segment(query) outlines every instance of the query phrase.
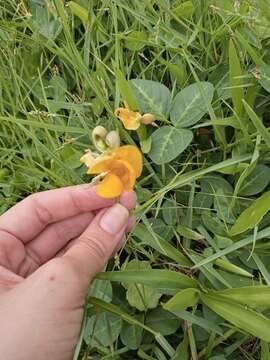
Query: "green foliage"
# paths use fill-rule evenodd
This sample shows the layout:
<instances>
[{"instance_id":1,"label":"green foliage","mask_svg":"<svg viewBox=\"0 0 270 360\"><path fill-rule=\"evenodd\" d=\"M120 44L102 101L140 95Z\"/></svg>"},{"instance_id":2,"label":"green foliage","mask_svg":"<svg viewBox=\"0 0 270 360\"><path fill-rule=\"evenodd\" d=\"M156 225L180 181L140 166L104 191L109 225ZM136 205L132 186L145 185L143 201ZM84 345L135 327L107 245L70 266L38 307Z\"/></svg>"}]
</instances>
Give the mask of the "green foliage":
<instances>
[{"instance_id":1,"label":"green foliage","mask_svg":"<svg viewBox=\"0 0 270 360\"><path fill-rule=\"evenodd\" d=\"M158 164L162 164L170 162L174 159L181 153L185 150L192 140L193 136L192 132L190 130L182 129L178 129L174 127L170 126L164 126L152 133L152 143L151 150L149 154L150 158L152 159L154 163Z\"/></svg>"},{"instance_id":2,"label":"green foliage","mask_svg":"<svg viewBox=\"0 0 270 360\"><path fill-rule=\"evenodd\" d=\"M103 313L96 315L90 317L86 325L84 332L84 338L87 344L91 346L108 346L113 344L113 343L118 337L121 331L122 321L120 317L104 312Z\"/></svg>"},{"instance_id":3,"label":"green foliage","mask_svg":"<svg viewBox=\"0 0 270 360\"><path fill-rule=\"evenodd\" d=\"M161 83L150 80L132 79L131 84L134 89L135 96L137 97L139 104L139 110L143 113L150 113L154 114L157 118L162 119L166 118L166 114L167 115L170 108L171 97L169 89Z\"/></svg>"},{"instance_id":4,"label":"green foliage","mask_svg":"<svg viewBox=\"0 0 270 360\"><path fill-rule=\"evenodd\" d=\"M129 305L141 311L145 311L157 307L159 299L162 295L154 288L137 282L133 283L129 282L124 282L123 285L126 289L126 297ZM146 275L150 269L151 272L151 265L146 261L141 261L134 259L127 264L125 268L128 271L138 270L139 274L143 270Z\"/></svg>"},{"instance_id":5,"label":"green foliage","mask_svg":"<svg viewBox=\"0 0 270 360\"><path fill-rule=\"evenodd\" d=\"M247 231L245 230L251 229L258 225L259 223L267 212L269 211L270 207L270 191L269 191L265 193L260 197L253 202L250 207L249 207L244 211L241 214L233 226L230 231L230 234L233 236L241 233Z\"/></svg>"},{"instance_id":6,"label":"green foliage","mask_svg":"<svg viewBox=\"0 0 270 360\"><path fill-rule=\"evenodd\" d=\"M267 166L263 164L258 164L254 169L245 179L242 184L240 192L241 197L242 196L249 196L254 195L260 193L266 188L270 181L270 168Z\"/></svg>"},{"instance_id":7,"label":"green foliage","mask_svg":"<svg viewBox=\"0 0 270 360\"><path fill-rule=\"evenodd\" d=\"M270 341L270 327L269 329L270 320L261 314L249 309L229 300L221 298L216 295L201 294L201 298L204 303L219 315L230 322L237 327L253 335L253 336L257 336L261 339L268 342Z\"/></svg>"},{"instance_id":8,"label":"green foliage","mask_svg":"<svg viewBox=\"0 0 270 360\"><path fill-rule=\"evenodd\" d=\"M148 37L147 33L146 32L138 31L131 31L125 38L125 47L130 50L135 51L141 50L145 45L147 43Z\"/></svg>"},{"instance_id":9,"label":"green foliage","mask_svg":"<svg viewBox=\"0 0 270 360\"><path fill-rule=\"evenodd\" d=\"M202 82L198 83L192 84L180 91L174 98L170 113L170 117L172 122L175 126L180 128L184 127L188 127L197 123L206 114L209 107L212 101L214 93L214 88L212 84L208 82Z\"/></svg>"},{"instance_id":10,"label":"green foliage","mask_svg":"<svg viewBox=\"0 0 270 360\"><path fill-rule=\"evenodd\" d=\"M189 288L178 293L165 304L164 308L168 310L173 310L179 312L186 309L187 308L196 305L199 299L199 293L197 289Z\"/></svg>"},{"instance_id":11,"label":"green foliage","mask_svg":"<svg viewBox=\"0 0 270 360\"><path fill-rule=\"evenodd\" d=\"M270 90L270 23L269 0L214 0L130 1L80 0L70 1L50 0L46 1L30 0L17 2L9 0L0 3L0 205L2 213L30 193L90 181L78 159L85 149L91 148L89 134L98 123L112 130L118 128L123 144L137 144L144 152L144 172L137 185L138 205L134 213L138 223L118 257L110 261L107 271L98 275L90 290L84 325L74 359L228 359L269 359L270 218L269 213L270 149L269 116ZM155 124L139 128L139 133L126 131L114 114L116 108L123 105L124 100L134 110L155 115Z\"/></svg>"},{"instance_id":12,"label":"green foliage","mask_svg":"<svg viewBox=\"0 0 270 360\"><path fill-rule=\"evenodd\" d=\"M128 81L125 78L122 72L119 69L115 71L115 76L117 84L119 88L120 93L123 99L127 101L129 107L133 110L137 110L139 107L138 101L137 100Z\"/></svg>"},{"instance_id":13,"label":"green foliage","mask_svg":"<svg viewBox=\"0 0 270 360\"><path fill-rule=\"evenodd\" d=\"M170 335L175 333L179 327L181 323L181 322L178 317L177 317L170 312L165 310L161 307L157 307L149 312L146 318L145 324L154 330L161 333L163 335Z\"/></svg>"},{"instance_id":14,"label":"green foliage","mask_svg":"<svg viewBox=\"0 0 270 360\"><path fill-rule=\"evenodd\" d=\"M142 341L143 333L143 329L138 326L135 324L130 324L124 321L120 335L121 340L123 344L132 350L135 350L139 348ZM143 314L134 315L135 319L141 321L139 322L143 322Z\"/></svg>"}]
</instances>

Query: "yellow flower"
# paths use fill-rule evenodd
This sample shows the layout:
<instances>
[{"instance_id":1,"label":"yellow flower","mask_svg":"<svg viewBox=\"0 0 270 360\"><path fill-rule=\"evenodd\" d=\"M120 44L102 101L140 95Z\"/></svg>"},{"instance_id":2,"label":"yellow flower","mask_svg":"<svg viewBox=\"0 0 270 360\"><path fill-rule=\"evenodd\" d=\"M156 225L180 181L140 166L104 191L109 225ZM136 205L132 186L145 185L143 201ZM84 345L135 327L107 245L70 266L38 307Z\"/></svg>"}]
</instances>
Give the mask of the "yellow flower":
<instances>
[{"instance_id":1,"label":"yellow flower","mask_svg":"<svg viewBox=\"0 0 270 360\"><path fill-rule=\"evenodd\" d=\"M133 111L129 108L128 104L125 100L124 103L125 107L121 107L116 109L115 112L115 116L120 119L124 126L127 130L137 130L140 126L142 124L146 125L153 124L154 126L155 116L149 113L142 115L141 116L140 112Z\"/></svg>"},{"instance_id":2,"label":"yellow flower","mask_svg":"<svg viewBox=\"0 0 270 360\"><path fill-rule=\"evenodd\" d=\"M102 197L107 198L114 198L119 196L124 191L132 191L134 187L136 179L141 175L142 169L142 156L139 150L133 144L112 149L97 157L95 157L91 154L82 156L81 162L85 163L88 168L87 174L91 174L104 175L103 180L97 185L97 194Z\"/></svg>"},{"instance_id":3,"label":"yellow flower","mask_svg":"<svg viewBox=\"0 0 270 360\"><path fill-rule=\"evenodd\" d=\"M115 114L121 121L126 129L131 130L136 130L140 127L141 123L141 115L139 112L135 112L127 108L124 108L122 107L115 110Z\"/></svg>"}]
</instances>

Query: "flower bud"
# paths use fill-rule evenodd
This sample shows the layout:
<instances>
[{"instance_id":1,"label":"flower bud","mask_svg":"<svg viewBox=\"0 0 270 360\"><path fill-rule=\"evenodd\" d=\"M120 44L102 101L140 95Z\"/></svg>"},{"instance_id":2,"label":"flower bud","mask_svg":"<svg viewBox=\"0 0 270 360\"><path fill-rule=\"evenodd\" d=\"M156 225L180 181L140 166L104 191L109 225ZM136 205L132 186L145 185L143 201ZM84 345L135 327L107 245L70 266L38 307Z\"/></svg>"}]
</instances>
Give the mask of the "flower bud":
<instances>
[{"instance_id":1,"label":"flower bud","mask_svg":"<svg viewBox=\"0 0 270 360\"><path fill-rule=\"evenodd\" d=\"M95 146L99 151L103 152L107 150L107 143L106 145L105 139L106 137L108 132L107 131L103 126L98 126L94 128L92 132L92 139Z\"/></svg>"},{"instance_id":2,"label":"flower bud","mask_svg":"<svg viewBox=\"0 0 270 360\"><path fill-rule=\"evenodd\" d=\"M108 146L110 149L115 148L120 146L120 139L118 131L117 131L113 130L115 131L110 131L106 136L106 137L105 141Z\"/></svg>"},{"instance_id":3,"label":"flower bud","mask_svg":"<svg viewBox=\"0 0 270 360\"><path fill-rule=\"evenodd\" d=\"M147 125L152 124L155 120L155 116L153 114L147 113L143 115L142 116L140 120L141 123Z\"/></svg>"}]
</instances>

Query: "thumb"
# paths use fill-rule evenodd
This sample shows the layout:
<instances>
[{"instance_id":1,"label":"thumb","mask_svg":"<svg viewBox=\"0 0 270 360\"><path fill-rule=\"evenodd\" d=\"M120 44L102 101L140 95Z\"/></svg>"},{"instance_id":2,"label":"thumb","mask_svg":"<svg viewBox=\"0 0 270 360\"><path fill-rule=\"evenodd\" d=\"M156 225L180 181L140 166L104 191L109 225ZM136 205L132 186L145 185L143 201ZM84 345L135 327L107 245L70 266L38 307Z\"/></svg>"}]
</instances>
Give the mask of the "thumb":
<instances>
[{"instance_id":1,"label":"thumb","mask_svg":"<svg viewBox=\"0 0 270 360\"><path fill-rule=\"evenodd\" d=\"M120 246L124 238L125 231L128 224L129 216L128 210L120 204L116 204L109 208L99 212L88 227L69 250L65 253L64 257L67 260L71 261L80 274L85 276L87 283L101 270L112 255L115 249Z\"/></svg>"}]
</instances>

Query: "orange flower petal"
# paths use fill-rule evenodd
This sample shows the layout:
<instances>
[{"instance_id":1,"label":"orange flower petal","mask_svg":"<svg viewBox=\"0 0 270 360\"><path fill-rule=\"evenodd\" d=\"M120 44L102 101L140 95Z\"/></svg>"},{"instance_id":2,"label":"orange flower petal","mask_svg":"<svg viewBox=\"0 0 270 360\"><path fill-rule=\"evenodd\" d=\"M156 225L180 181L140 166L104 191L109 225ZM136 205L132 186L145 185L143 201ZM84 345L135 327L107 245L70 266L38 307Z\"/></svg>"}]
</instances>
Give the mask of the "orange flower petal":
<instances>
[{"instance_id":1,"label":"orange flower petal","mask_svg":"<svg viewBox=\"0 0 270 360\"><path fill-rule=\"evenodd\" d=\"M136 130L140 127L140 123L141 115L139 112L135 112L125 108L118 108L117 110L116 108L115 114L121 121L126 129L131 130Z\"/></svg>"},{"instance_id":2,"label":"orange flower petal","mask_svg":"<svg viewBox=\"0 0 270 360\"><path fill-rule=\"evenodd\" d=\"M142 172L143 162L141 153L136 146L132 145L126 145L128 146L123 146L112 150L112 154L115 158L120 159L121 159L127 162L131 165L135 172L136 178L140 176Z\"/></svg>"},{"instance_id":3,"label":"orange flower petal","mask_svg":"<svg viewBox=\"0 0 270 360\"><path fill-rule=\"evenodd\" d=\"M97 188L98 195L107 198L111 198L119 196L124 191L132 191L134 187L136 179L142 172L142 155L136 146L130 145L119 147L111 150L101 155L97 158L92 159L89 155L82 158L82 160L89 168L87 173L92 174L100 174L105 175L104 179L100 183Z\"/></svg>"},{"instance_id":4,"label":"orange flower petal","mask_svg":"<svg viewBox=\"0 0 270 360\"><path fill-rule=\"evenodd\" d=\"M106 175L104 179L101 181L97 187L96 194L104 198L114 198L120 196L124 189L124 187L120 179L117 175L111 173Z\"/></svg>"},{"instance_id":5,"label":"orange flower petal","mask_svg":"<svg viewBox=\"0 0 270 360\"><path fill-rule=\"evenodd\" d=\"M101 156L97 159L95 161L89 168L87 172L89 174L99 174L105 172L107 172L110 167L111 164L113 159L112 156L108 156L104 155L105 156Z\"/></svg>"},{"instance_id":6,"label":"orange flower petal","mask_svg":"<svg viewBox=\"0 0 270 360\"><path fill-rule=\"evenodd\" d=\"M120 178L123 185L125 191L132 191L134 187L136 179L136 175L134 170L132 166L127 161L121 160L113 160L109 172L114 174L116 175Z\"/></svg>"}]
</instances>

